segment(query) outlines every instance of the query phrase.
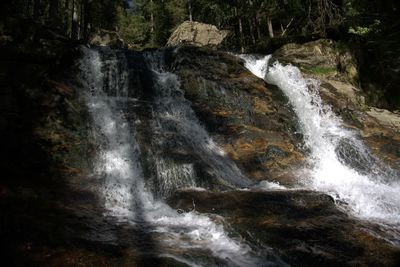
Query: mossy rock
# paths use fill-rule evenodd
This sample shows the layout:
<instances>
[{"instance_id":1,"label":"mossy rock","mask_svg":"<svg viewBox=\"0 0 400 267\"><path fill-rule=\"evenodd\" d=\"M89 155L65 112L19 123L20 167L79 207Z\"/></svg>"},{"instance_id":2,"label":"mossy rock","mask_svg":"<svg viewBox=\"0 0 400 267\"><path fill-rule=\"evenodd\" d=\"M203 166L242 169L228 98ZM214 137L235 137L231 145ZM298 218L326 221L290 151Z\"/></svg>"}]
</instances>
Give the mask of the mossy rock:
<instances>
[{"instance_id":1,"label":"mossy rock","mask_svg":"<svg viewBox=\"0 0 400 267\"><path fill-rule=\"evenodd\" d=\"M296 66L306 73L316 76L335 76L336 79L349 82L354 85L358 85L358 70L357 63L347 46L342 43L336 43L330 40L324 39L301 44L291 43L284 45L273 53L270 63L278 61L284 64L291 64Z\"/></svg>"}]
</instances>

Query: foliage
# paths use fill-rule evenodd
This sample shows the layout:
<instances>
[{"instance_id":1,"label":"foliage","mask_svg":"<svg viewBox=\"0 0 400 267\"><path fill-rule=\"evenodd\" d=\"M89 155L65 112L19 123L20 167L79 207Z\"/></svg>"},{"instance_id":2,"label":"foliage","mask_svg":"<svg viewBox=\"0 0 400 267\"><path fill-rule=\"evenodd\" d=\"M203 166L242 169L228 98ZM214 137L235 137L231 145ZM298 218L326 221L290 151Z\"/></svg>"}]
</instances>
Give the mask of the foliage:
<instances>
[{"instance_id":1,"label":"foliage","mask_svg":"<svg viewBox=\"0 0 400 267\"><path fill-rule=\"evenodd\" d=\"M118 23L118 30L123 40L129 43L134 44L144 44L149 40L150 36L150 30L149 32L150 25L144 16L140 15L134 15L131 11L120 8L118 10L118 15L117 19Z\"/></svg>"},{"instance_id":2,"label":"foliage","mask_svg":"<svg viewBox=\"0 0 400 267\"><path fill-rule=\"evenodd\" d=\"M98 28L113 30L117 25L117 8L122 6L123 1L105 0L17 0L12 1L0 1L0 14L2 19L12 18L25 19L29 19L33 21L57 30L72 39L85 40L89 38L90 32L96 32Z\"/></svg>"},{"instance_id":3,"label":"foliage","mask_svg":"<svg viewBox=\"0 0 400 267\"><path fill-rule=\"evenodd\" d=\"M377 33L381 30L380 27L381 21L376 19L377 20L374 20L373 24L370 25L366 27L356 26L350 26L348 32L351 34L359 35L360 36L364 36L371 33Z\"/></svg>"},{"instance_id":4,"label":"foliage","mask_svg":"<svg viewBox=\"0 0 400 267\"><path fill-rule=\"evenodd\" d=\"M357 58L364 84L386 82L381 88L387 99L390 106L400 106L400 97L398 67L400 63L400 24L399 20L400 2L395 0L240 0L130 0L131 5L125 0L14 0L0 2L0 30L2 25L1 21L11 17L24 20L50 28L59 35L75 40L87 41L91 35L101 29L118 32L125 41L136 49L163 46L174 29L182 22L189 19L189 5L193 20L216 25L220 29L229 30L230 34L222 48L237 51L267 53L287 42L304 42L312 39L324 37L333 38L348 44Z\"/></svg>"}]
</instances>

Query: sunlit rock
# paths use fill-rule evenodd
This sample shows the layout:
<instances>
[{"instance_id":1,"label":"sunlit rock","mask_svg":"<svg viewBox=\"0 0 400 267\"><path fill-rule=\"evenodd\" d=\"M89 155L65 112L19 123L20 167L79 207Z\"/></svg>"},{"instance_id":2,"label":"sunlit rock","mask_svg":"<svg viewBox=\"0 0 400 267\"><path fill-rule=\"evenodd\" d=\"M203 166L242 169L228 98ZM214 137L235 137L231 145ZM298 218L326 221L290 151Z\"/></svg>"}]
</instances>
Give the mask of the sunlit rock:
<instances>
[{"instance_id":1,"label":"sunlit rock","mask_svg":"<svg viewBox=\"0 0 400 267\"><path fill-rule=\"evenodd\" d=\"M172 34L167 42L167 46L187 45L202 46L214 47L220 45L229 32L218 30L216 26L208 24L197 22L186 21L179 25L176 29Z\"/></svg>"}]
</instances>

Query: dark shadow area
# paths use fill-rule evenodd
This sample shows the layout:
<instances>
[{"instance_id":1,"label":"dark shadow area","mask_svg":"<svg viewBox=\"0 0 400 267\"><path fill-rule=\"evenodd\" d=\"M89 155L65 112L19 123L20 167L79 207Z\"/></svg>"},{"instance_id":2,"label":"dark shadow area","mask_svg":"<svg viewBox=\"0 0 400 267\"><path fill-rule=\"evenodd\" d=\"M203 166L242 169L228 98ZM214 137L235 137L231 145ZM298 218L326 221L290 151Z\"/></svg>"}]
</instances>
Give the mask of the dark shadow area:
<instances>
[{"instance_id":1,"label":"dark shadow area","mask_svg":"<svg viewBox=\"0 0 400 267\"><path fill-rule=\"evenodd\" d=\"M168 202L172 207L184 210L190 210L192 203L196 202L196 211L204 213L213 213L223 216L228 224L251 244L270 248L286 262L292 266L351 266L355 263L369 265L396 266L400 261L400 251L395 247L377 238L372 237L366 238L367 234L363 228L370 227L368 223L357 221L337 209L331 197L317 192L307 191L298 191L242 192L244 191L214 193L208 192L183 191L170 198Z\"/></svg>"},{"instance_id":2,"label":"dark shadow area","mask_svg":"<svg viewBox=\"0 0 400 267\"><path fill-rule=\"evenodd\" d=\"M21 33L17 32L13 43L0 46L0 86L1 90L0 102L0 142L2 158L0 165L2 172L0 183L0 210L1 216L0 235L4 248L0 253L4 253L3 262L7 266L13 266L16 260L24 265L26 261L24 253L18 251L32 240L47 240L51 242L53 234L46 234L36 228L37 224L45 228L48 223L41 218L42 211L54 206L54 201L64 198L64 193L60 189L65 187L65 182L56 170L62 166L57 162L55 153L63 154L63 151L51 151L56 146L49 137L45 138L41 128L51 121L52 112L63 112L63 106L66 96L65 92L55 92L49 82L54 77L55 73L63 71L59 61L59 56L46 54L36 39L30 42L23 38L30 38ZM54 236L62 235L62 216L55 210L52 214L53 219L60 227L54 230Z\"/></svg>"},{"instance_id":3,"label":"dark shadow area","mask_svg":"<svg viewBox=\"0 0 400 267\"><path fill-rule=\"evenodd\" d=\"M123 260L141 266L158 266L162 263L157 257L157 248L152 239L150 226L144 222L144 214L140 203L136 203L138 227L122 226L114 219L105 217L97 195L92 191L98 180L90 175L95 146L88 138L88 115L84 104L80 102L72 69L74 62L80 55L74 43L58 40L46 39L48 46L43 48L41 37L34 37L32 42L23 32L20 39L16 37L12 43L0 46L0 142L2 159L0 165L2 172L0 180L0 230L2 266L74 266L78 265L93 266L107 266L114 265ZM134 254L130 255L127 250L138 251L138 255ZM46 33L37 29L38 34Z\"/></svg>"}]
</instances>

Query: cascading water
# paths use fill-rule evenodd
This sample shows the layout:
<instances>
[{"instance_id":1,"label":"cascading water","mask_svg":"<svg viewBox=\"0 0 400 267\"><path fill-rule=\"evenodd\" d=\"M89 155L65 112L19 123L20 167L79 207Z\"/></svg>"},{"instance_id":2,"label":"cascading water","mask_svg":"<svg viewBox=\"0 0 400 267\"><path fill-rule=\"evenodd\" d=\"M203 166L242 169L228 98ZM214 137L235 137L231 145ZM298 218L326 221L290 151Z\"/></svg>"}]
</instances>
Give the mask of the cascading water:
<instances>
[{"instance_id":1,"label":"cascading water","mask_svg":"<svg viewBox=\"0 0 400 267\"><path fill-rule=\"evenodd\" d=\"M299 124L303 134L306 147L310 150L308 173L311 179L305 183L317 190L326 192L342 203L344 202L351 213L363 219L370 220L397 228L400 226L400 184L396 173L388 167L383 166L376 158L372 156L366 147L354 132L343 127L340 119L336 116L328 105L324 104L319 94L319 81L304 78L298 68L290 65L284 66L278 62L268 67L269 56L259 59L254 56L242 55L241 58L245 60L245 66L254 74L270 83L278 86L288 98L298 118Z\"/></svg>"},{"instance_id":2,"label":"cascading water","mask_svg":"<svg viewBox=\"0 0 400 267\"><path fill-rule=\"evenodd\" d=\"M95 171L98 176L104 178L104 187L102 191L102 197L104 200L104 205L107 212L120 218L133 216L132 212L134 203L132 195L136 187L142 187L140 180L136 179L133 180L128 177L137 177L142 175L140 168L137 163L137 146L131 146L132 142L128 123L123 117L121 110L125 103L121 99L127 98L127 86L126 79L121 79L116 70L118 68L125 68L126 62L119 63L115 54L109 59L102 61L97 51L86 50L85 56L81 62L82 70L81 77L81 81L86 90L86 99L89 111L93 120L93 134L95 140L99 140L100 152L96 161ZM118 66L121 64L125 66Z\"/></svg>"},{"instance_id":3,"label":"cascading water","mask_svg":"<svg viewBox=\"0 0 400 267\"><path fill-rule=\"evenodd\" d=\"M229 159L225 154L223 150L219 148L209 136L205 129L200 124L193 110L189 101L184 98L184 94L180 89L180 83L176 75L165 70L164 56L162 51L145 54L149 67L152 71L155 78L154 91L155 89L155 101L154 114L155 120L153 124L154 133L160 132L159 129L162 129L164 134L170 132L175 133L166 139L158 135L154 135L155 142L160 143L164 142L169 144L159 144L162 146L168 145L174 148L178 147L193 151L200 160L211 173L215 177L221 182L231 187L241 187L250 186L252 183L248 178L244 176L234 162ZM192 168L185 171L186 174L194 172ZM194 185L193 180L187 179L190 185ZM186 164L186 168L190 167ZM164 177L161 178L165 181Z\"/></svg>"},{"instance_id":4,"label":"cascading water","mask_svg":"<svg viewBox=\"0 0 400 267\"><path fill-rule=\"evenodd\" d=\"M146 185L140 159L141 154L138 142L135 121L128 120L129 107L128 102L136 100L129 98L127 61L124 54L109 50L103 51L81 48L84 55L80 62L80 81L84 90L84 96L91 116L94 139L99 148L95 169L96 176L101 177L102 185L99 191L104 202L105 216L117 218L119 222L137 226L144 231L150 231L159 243L157 252L147 250L148 254L157 253L156 257L170 257L192 266L266 266L277 265L257 256L248 245L228 236L222 225L214 223L209 217L199 214L195 211L180 214L160 200L155 200ZM227 175L237 175L228 181L234 184L241 178L240 172L235 173L237 167L226 158L199 125L189 104L182 96L176 76L154 66L150 59L161 56L156 53L145 56L149 59L149 66L153 68L157 96L153 107L155 115L153 130L163 131L173 126L185 142L189 142L193 149L198 149L199 153L208 153L207 157L215 161L210 164L217 169L217 173L227 171ZM166 179L164 190L171 190L171 182L174 187L195 186L193 167L189 164L184 164L177 169L169 166L166 161L158 157L155 162L159 179ZM181 185L174 182L175 176L182 176L183 181Z\"/></svg>"}]
</instances>

